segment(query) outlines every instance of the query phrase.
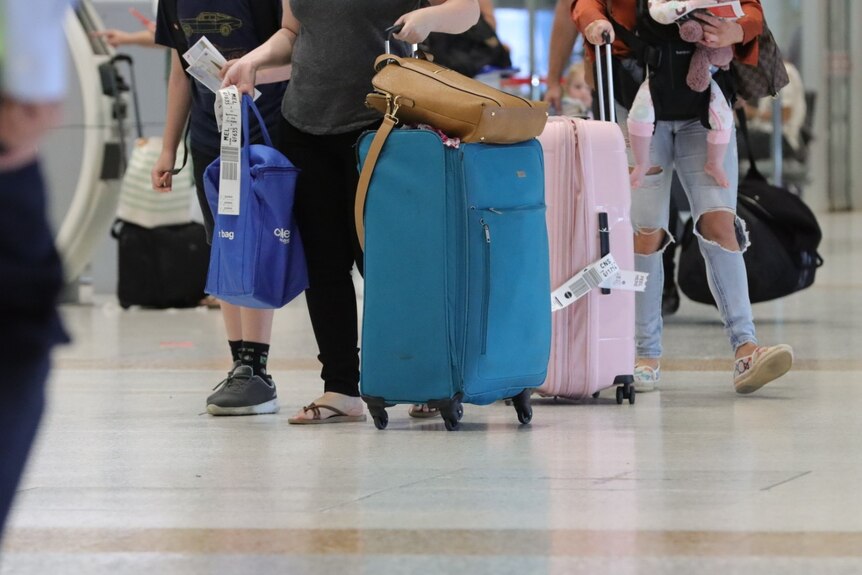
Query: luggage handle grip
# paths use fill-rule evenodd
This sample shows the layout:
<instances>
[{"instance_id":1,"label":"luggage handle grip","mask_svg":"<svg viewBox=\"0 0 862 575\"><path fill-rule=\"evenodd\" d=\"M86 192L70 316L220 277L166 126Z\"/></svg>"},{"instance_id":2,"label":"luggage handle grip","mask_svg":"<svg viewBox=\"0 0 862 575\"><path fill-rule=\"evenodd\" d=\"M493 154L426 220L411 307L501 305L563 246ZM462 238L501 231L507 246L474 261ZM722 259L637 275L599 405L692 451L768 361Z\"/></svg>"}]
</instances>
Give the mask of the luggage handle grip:
<instances>
[{"instance_id":1,"label":"luggage handle grip","mask_svg":"<svg viewBox=\"0 0 862 575\"><path fill-rule=\"evenodd\" d=\"M600 120L616 123L616 116L612 66L612 52L609 32L604 32L602 36L604 44L595 46L596 78L597 86L597 90L599 97L599 106ZM608 102L608 112L606 115L605 106L605 88L604 75L601 60L601 48L605 47L605 65L608 72L607 88Z\"/></svg>"},{"instance_id":2,"label":"luggage handle grip","mask_svg":"<svg viewBox=\"0 0 862 575\"><path fill-rule=\"evenodd\" d=\"M388 27L383 31L386 36L385 45L385 54L392 54L391 47L391 43L393 35L399 33L403 28L404 24L399 24ZM417 57L418 48L418 44L411 44L412 52L411 57Z\"/></svg>"}]
</instances>

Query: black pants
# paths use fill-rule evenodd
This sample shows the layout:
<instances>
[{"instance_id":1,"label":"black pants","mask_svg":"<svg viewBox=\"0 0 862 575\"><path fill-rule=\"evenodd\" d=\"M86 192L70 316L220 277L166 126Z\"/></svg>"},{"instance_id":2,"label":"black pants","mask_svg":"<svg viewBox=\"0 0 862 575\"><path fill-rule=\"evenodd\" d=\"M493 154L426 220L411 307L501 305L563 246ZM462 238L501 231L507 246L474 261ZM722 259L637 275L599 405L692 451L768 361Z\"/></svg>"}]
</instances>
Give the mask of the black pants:
<instances>
[{"instance_id":1,"label":"black pants","mask_svg":"<svg viewBox=\"0 0 862 575\"><path fill-rule=\"evenodd\" d=\"M297 183L295 212L306 255L310 286L306 293L306 299L322 365L321 375L327 391L358 397L359 368L357 303L351 273L353 265L362 273L362 256L355 230L353 208L358 178L355 147L358 137L364 129L343 134L319 136L305 133L285 122L281 132L281 150L301 171Z\"/></svg>"},{"instance_id":2,"label":"black pants","mask_svg":"<svg viewBox=\"0 0 862 575\"><path fill-rule=\"evenodd\" d=\"M49 369L49 355L52 345L68 340L60 322L56 307L57 296L62 286L62 269L46 219L44 183L36 163L20 169L0 174L0 267L0 362L4 367L5 383L0 408L0 531L4 524L41 417L44 405L44 388Z\"/></svg>"},{"instance_id":3,"label":"black pants","mask_svg":"<svg viewBox=\"0 0 862 575\"><path fill-rule=\"evenodd\" d=\"M44 389L49 370L47 354L38 359L33 359L20 363L12 361L4 363L4 376L9 378L0 407L0 462L0 532L1 532L9 511L44 409Z\"/></svg>"}]
</instances>

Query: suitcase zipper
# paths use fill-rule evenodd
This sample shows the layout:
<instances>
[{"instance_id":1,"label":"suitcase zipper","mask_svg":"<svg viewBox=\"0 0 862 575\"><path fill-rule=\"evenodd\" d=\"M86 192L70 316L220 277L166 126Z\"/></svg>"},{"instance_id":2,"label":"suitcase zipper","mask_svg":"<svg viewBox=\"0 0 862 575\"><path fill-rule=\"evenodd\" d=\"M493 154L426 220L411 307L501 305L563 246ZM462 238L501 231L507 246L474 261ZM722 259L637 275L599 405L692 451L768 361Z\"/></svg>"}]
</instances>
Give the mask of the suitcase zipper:
<instances>
[{"instance_id":1,"label":"suitcase zipper","mask_svg":"<svg viewBox=\"0 0 862 575\"><path fill-rule=\"evenodd\" d=\"M484 263L483 294L481 314L481 328L482 338L481 355L487 355L487 348L489 315L491 284L491 239L490 226L483 217L478 221L482 227L484 236ZM489 212L496 215L503 215L509 213L514 213L541 209L545 206L539 205L522 205L509 208L477 208L481 211ZM471 209L478 209L474 207Z\"/></svg>"},{"instance_id":2,"label":"suitcase zipper","mask_svg":"<svg viewBox=\"0 0 862 575\"><path fill-rule=\"evenodd\" d=\"M481 325L482 339L481 354L485 355L487 351L488 327L488 320L490 299L491 279L491 238L489 226L484 219L480 219L480 223L483 227L484 239L484 272L483 295L481 314Z\"/></svg>"}]
</instances>

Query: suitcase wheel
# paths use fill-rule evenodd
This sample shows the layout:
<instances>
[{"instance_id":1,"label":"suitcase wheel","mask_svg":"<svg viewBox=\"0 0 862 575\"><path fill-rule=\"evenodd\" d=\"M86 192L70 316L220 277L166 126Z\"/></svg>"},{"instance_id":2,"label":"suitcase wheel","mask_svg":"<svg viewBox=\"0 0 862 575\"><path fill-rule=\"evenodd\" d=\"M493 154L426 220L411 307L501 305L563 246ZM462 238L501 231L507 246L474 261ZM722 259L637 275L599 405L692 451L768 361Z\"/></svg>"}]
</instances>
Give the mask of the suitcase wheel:
<instances>
[{"instance_id":1,"label":"suitcase wheel","mask_svg":"<svg viewBox=\"0 0 862 575\"><path fill-rule=\"evenodd\" d=\"M454 431L460 429L460 420L462 419L464 411L463 409L463 405L459 399L454 399L440 406L439 409L445 426L448 431Z\"/></svg>"},{"instance_id":2,"label":"suitcase wheel","mask_svg":"<svg viewBox=\"0 0 862 575\"><path fill-rule=\"evenodd\" d=\"M512 403L516 411L519 422L526 425L530 423L533 415L532 411L531 402L532 389L526 389L512 399Z\"/></svg>"},{"instance_id":3,"label":"suitcase wheel","mask_svg":"<svg viewBox=\"0 0 862 575\"><path fill-rule=\"evenodd\" d=\"M384 430L388 425L388 414L384 411L381 415L377 416L372 416L375 426L379 430Z\"/></svg>"},{"instance_id":4,"label":"suitcase wheel","mask_svg":"<svg viewBox=\"0 0 862 575\"><path fill-rule=\"evenodd\" d=\"M592 396L594 399L598 399L600 396L600 391L596 391Z\"/></svg>"},{"instance_id":5,"label":"suitcase wheel","mask_svg":"<svg viewBox=\"0 0 862 575\"><path fill-rule=\"evenodd\" d=\"M384 430L388 425L388 415L387 411L383 408L373 407L372 409L370 406L369 410L372 416L373 421L375 426L378 430Z\"/></svg>"},{"instance_id":6,"label":"suitcase wheel","mask_svg":"<svg viewBox=\"0 0 862 575\"><path fill-rule=\"evenodd\" d=\"M628 400L629 404L635 404L636 391L633 385L629 384L625 384L617 387L616 390L616 400L618 404L622 404L625 398Z\"/></svg>"}]
</instances>

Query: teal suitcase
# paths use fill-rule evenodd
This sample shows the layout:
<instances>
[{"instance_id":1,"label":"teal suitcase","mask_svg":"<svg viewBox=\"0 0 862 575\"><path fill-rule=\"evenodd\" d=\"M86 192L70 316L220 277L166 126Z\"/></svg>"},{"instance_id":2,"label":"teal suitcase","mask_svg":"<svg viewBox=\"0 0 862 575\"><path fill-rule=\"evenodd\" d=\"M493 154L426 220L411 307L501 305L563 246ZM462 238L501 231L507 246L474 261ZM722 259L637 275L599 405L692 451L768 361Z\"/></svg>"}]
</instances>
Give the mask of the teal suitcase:
<instances>
[{"instance_id":1,"label":"teal suitcase","mask_svg":"<svg viewBox=\"0 0 862 575\"><path fill-rule=\"evenodd\" d=\"M521 423L528 424L532 416L530 394L545 381L550 351L551 316L547 229L545 221L543 151L537 139L515 144L460 144L459 148L447 147L434 131L418 129L395 129L386 141L371 178L365 206L365 283L361 354L361 393L379 430L388 424L387 407L402 403L425 403L440 410L447 429L458 429L465 402L482 405L511 398ZM360 168L365 160L374 132L361 136L358 146Z\"/></svg>"}]
</instances>

